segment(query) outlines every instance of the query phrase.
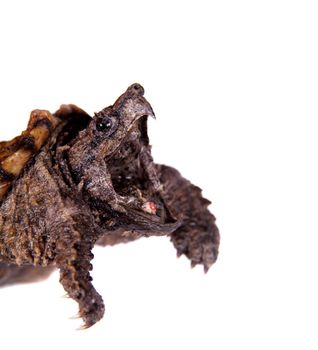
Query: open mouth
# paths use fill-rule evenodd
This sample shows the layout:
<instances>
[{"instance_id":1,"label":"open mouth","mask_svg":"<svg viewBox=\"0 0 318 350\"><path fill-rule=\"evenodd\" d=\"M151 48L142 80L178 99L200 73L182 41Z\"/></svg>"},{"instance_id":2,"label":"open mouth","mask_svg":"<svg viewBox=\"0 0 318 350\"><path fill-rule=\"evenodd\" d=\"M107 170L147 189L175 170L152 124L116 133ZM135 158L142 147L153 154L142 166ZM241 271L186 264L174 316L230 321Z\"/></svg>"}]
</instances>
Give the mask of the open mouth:
<instances>
[{"instance_id":1,"label":"open mouth","mask_svg":"<svg viewBox=\"0 0 318 350\"><path fill-rule=\"evenodd\" d=\"M123 197L126 204L130 211L136 211L146 219L162 224L172 221L160 195L154 187L149 178L147 166L141 159L141 153L145 151L149 146L149 142L147 132L147 116L141 116L132 126L121 144L118 148L107 161L108 170L110 171L113 186L116 192L119 196Z\"/></svg>"}]
</instances>

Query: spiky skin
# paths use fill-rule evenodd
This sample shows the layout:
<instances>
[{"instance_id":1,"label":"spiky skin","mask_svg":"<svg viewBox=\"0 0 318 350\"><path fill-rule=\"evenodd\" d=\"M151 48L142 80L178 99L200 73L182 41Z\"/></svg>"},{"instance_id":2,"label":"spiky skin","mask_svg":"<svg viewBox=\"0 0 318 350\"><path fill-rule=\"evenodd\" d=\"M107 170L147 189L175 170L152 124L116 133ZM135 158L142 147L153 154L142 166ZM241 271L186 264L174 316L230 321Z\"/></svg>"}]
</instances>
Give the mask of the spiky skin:
<instances>
[{"instance_id":1,"label":"spiky skin","mask_svg":"<svg viewBox=\"0 0 318 350\"><path fill-rule=\"evenodd\" d=\"M83 318L85 327L89 327L101 319L104 313L104 302L94 288L90 274L92 255L91 251L95 244L112 245L151 235L169 235L179 255L184 254L191 260L192 265L203 264L205 271L215 262L218 253L219 235L214 216L207 209L210 202L201 196L201 190L182 177L175 169L154 163L151 155L147 131L147 116L154 115L151 107L143 96L144 90L140 85L134 84L111 106L104 109L92 118L75 105L64 105L53 115L46 111L36 111L32 113L28 129L19 137L10 142L0 144L0 219L0 284L28 281L45 274L45 268L57 267L60 271L60 281L69 296L79 303L79 315ZM27 148L21 140L27 137L32 146Z\"/></svg>"}]
</instances>

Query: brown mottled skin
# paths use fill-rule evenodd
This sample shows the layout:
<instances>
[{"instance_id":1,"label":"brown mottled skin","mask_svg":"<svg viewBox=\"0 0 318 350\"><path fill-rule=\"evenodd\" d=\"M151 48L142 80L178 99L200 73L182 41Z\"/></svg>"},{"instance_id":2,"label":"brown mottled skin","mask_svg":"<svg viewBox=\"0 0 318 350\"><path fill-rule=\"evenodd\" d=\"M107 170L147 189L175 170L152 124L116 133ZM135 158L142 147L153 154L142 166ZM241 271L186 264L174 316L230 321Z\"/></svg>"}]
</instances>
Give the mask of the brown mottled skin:
<instances>
[{"instance_id":1,"label":"brown mottled skin","mask_svg":"<svg viewBox=\"0 0 318 350\"><path fill-rule=\"evenodd\" d=\"M182 177L176 169L153 163L147 132L147 116L154 116L151 106L143 96L145 90L138 84L134 84L112 105L95 114L93 118L74 105L63 105L53 116L47 111L32 111L28 129L12 141L0 143L0 285L34 280L46 275L56 266L60 272L60 281L69 296L79 303L79 315L83 318L85 327L91 326L104 316L104 304L102 298L94 288L90 274L93 247L96 242L102 245L112 245L154 235L169 235L179 255L184 254L191 260L192 266L202 263L206 272L215 261L218 253L219 235L214 216L207 209L210 202L201 196L201 190Z\"/></svg>"}]
</instances>

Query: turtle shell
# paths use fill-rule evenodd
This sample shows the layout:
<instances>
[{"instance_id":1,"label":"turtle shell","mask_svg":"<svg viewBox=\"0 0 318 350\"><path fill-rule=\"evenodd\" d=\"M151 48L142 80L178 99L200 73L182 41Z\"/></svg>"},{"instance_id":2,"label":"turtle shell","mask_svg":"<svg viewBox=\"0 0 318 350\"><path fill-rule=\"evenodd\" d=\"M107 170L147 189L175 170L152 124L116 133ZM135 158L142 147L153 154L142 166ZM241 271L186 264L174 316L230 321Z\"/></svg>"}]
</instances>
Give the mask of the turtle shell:
<instances>
[{"instance_id":1,"label":"turtle shell","mask_svg":"<svg viewBox=\"0 0 318 350\"><path fill-rule=\"evenodd\" d=\"M0 142L0 202L1 202L14 182L20 175L28 162L36 156L43 146L49 139L56 127L64 123L63 131L67 127L67 142L71 141L78 133L81 130L87 126L91 118L87 113L75 105L70 104L68 105L61 105L60 109L53 114L46 110L36 110L32 111L30 117L27 129L18 136L9 141Z\"/></svg>"}]
</instances>

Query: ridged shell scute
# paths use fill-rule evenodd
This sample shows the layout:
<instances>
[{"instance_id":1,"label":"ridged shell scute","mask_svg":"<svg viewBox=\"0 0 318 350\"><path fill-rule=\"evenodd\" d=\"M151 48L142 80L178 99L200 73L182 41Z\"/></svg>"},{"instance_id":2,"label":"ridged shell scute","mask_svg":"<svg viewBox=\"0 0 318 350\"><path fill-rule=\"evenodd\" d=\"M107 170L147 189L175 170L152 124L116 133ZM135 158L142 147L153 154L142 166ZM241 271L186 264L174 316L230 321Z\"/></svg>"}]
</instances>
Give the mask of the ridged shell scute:
<instances>
[{"instance_id":1,"label":"ridged shell scute","mask_svg":"<svg viewBox=\"0 0 318 350\"><path fill-rule=\"evenodd\" d=\"M74 105L70 104L71 105L62 105L58 111L53 114L46 110L39 110L39 109L32 111L30 117L27 129L18 136L9 141L0 142L0 202L2 201L14 181L22 172L24 168L31 158L34 157L48 140L55 129L62 121L72 122L82 124L89 121L90 117L86 112Z\"/></svg>"}]
</instances>

